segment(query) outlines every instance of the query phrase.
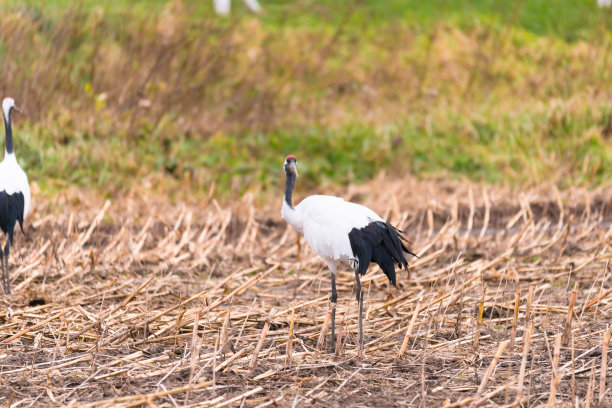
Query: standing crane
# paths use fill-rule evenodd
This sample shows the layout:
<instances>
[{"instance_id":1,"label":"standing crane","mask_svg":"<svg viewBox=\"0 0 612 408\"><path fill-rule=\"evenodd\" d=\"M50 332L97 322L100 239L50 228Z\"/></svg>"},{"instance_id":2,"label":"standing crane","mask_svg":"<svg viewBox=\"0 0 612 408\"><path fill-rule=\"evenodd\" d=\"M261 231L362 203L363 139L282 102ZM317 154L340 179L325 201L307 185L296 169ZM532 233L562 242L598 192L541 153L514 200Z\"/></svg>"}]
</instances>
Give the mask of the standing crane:
<instances>
[{"instance_id":1,"label":"standing crane","mask_svg":"<svg viewBox=\"0 0 612 408\"><path fill-rule=\"evenodd\" d=\"M13 234L15 225L18 221L21 229L24 234L23 221L29 211L30 203L30 190L26 173L21 168L17 162L13 148L11 116L14 110L20 111L12 98L8 97L2 101L2 109L5 127L5 154L4 159L0 164L0 228L8 236L3 252L0 248L0 262L2 265L2 282L5 294L10 294L9 261L9 248L13 241Z\"/></svg>"},{"instance_id":2,"label":"standing crane","mask_svg":"<svg viewBox=\"0 0 612 408\"><path fill-rule=\"evenodd\" d=\"M364 206L349 202L337 197L322 195L315 195L307 197L294 207L292 201L292 195L298 174L296 156L288 155L284 163L284 170L286 177L285 192L281 212L282 217L298 232L304 235L310 247L325 260L330 271L332 292L330 300L332 304L331 325L332 329L331 338L332 350L335 345L335 318L337 295L335 277L337 268L340 263L349 264L355 272L356 296L359 307L359 350L363 351L363 295L360 279L366 272L371 261L378 264L392 284L396 285L395 263L409 271L403 252L416 256L404 243L406 239L399 230L385 221L373 211Z\"/></svg>"}]
</instances>

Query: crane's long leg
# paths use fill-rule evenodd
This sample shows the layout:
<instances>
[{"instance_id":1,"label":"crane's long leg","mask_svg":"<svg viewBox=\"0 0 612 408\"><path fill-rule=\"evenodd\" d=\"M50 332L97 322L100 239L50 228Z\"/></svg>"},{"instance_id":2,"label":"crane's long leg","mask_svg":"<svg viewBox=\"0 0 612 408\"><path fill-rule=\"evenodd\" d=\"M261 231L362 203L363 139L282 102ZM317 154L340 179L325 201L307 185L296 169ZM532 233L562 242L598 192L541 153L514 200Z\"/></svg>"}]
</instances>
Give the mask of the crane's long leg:
<instances>
[{"instance_id":1,"label":"crane's long leg","mask_svg":"<svg viewBox=\"0 0 612 408\"><path fill-rule=\"evenodd\" d=\"M4 250L4 259L5 285L6 283L5 289L5 293L7 294L11 294L10 287L9 266L8 261L9 257L10 239L9 237L6 242Z\"/></svg>"},{"instance_id":2,"label":"crane's long leg","mask_svg":"<svg viewBox=\"0 0 612 408\"><path fill-rule=\"evenodd\" d=\"M331 283L332 287L331 304L332 309L331 316L331 324L332 328L331 335L331 349L334 353L336 344L335 329L335 319L337 304L337 295L335 277L335 273L331 273Z\"/></svg>"},{"instance_id":3,"label":"crane's long leg","mask_svg":"<svg viewBox=\"0 0 612 408\"><path fill-rule=\"evenodd\" d=\"M337 294L335 278L336 274L337 265L333 263L328 263L328 268L330 269L331 277L331 286L332 292L330 300L331 304L331 350L332 354L335 350L336 339L335 334L335 319L337 304Z\"/></svg>"},{"instance_id":4,"label":"crane's long leg","mask_svg":"<svg viewBox=\"0 0 612 408\"><path fill-rule=\"evenodd\" d=\"M356 267L355 271L356 287L356 296L359 306L359 351L360 355L363 350L363 322L362 318L363 306L363 296L358 269Z\"/></svg>"},{"instance_id":5,"label":"crane's long leg","mask_svg":"<svg viewBox=\"0 0 612 408\"><path fill-rule=\"evenodd\" d=\"M0 251L0 261L2 272L2 283L3 291L6 295L7 294L7 290L6 277L5 268L3 251L1 249Z\"/></svg>"}]
</instances>

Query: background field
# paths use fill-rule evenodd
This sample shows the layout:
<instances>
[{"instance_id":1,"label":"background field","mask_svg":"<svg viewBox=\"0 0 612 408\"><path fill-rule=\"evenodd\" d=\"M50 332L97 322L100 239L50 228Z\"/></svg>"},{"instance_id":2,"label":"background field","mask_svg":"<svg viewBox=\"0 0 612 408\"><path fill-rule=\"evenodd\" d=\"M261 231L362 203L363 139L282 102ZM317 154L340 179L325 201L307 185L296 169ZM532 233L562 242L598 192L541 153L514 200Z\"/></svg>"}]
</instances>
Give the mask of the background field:
<instances>
[{"instance_id":1,"label":"background field","mask_svg":"<svg viewBox=\"0 0 612 408\"><path fill-rule=\"evenodd\" d=\"M606 181L612 161L609 139L611 128L610 14L597 8L594 1L392 1L378 2L328 1L270 1L261 19L248 14L241 3L234 4L236 13L229 20L213 16L209 1L195 7L179 1L86 2L2 2L0 90L15 97L27 109L28 115L17 119L20 159L43 191L53 193L70 183L115 194L139 185L157 192L195 196L206 194L214 181L219 195L235 196L248 191L277 189L282 156L292 152L302 159L302 181L309 189L320 183L343 184L366 181L382 171L400 174L466 176L480 181L519 184L553 180L560 185L595 185Z\"/></svg>"},{"instance_id":2,"label":"background field","mask_svg":"<svg viewBox=\"0 0 612 408\"><path fill-rule=\"evenodd\" d=\"M421 406L504 405L611 406L612 358L608 352L611 289L610 270L612 138L612 10L600 10L594 1L435 0L431 1L263 0L264 15L254 16L237 0L231 18L214 16L211 1L45 1L0 1L0 94L13 96L27 114L14 116L15 150L32 183L33 205L24 236L18 232L10 263L15 294L0 300L0 403L7 405L206 406ZM337 356L324 341L330 280L324 265L279 217L283 158L290 153L298 156L300 173L295 200L315 192L335 194L369 206L406 232L421 260L411 259L412 275L401 273L398 288L390 288L377 267L366 275L366 354L359 358L356 347L356 310L351 272L339 272L339 315L344 331Z\"/></svg>"}]
</instances>

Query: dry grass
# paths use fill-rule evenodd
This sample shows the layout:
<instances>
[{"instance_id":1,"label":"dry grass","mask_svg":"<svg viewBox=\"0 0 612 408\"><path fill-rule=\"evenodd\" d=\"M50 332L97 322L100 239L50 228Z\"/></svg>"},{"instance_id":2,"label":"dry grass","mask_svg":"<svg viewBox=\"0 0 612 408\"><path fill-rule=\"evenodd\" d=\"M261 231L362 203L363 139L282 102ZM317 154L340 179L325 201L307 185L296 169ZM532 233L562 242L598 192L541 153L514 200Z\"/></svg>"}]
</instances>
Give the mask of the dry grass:
<instances>
[{"instance_id":1,"label":"dry grass","mask_svg":"<svg viewBox=\"0 0 612 408\"><path fill-rule=\"evenodd\" d=\"M357 358L357 326L352 273L342 270L338 275L338 321L340 336L336 353L329 353L329 344L316 348L328 314L329 277L325 266L279 217L278 203L259 209L249 196L225 209L212 200L196 204L175 204L159 199L134 195L109 203L77 200L64 194L54 203L38 203L30 220L28 239L19 238L12 260L13 296L4 298L0 307L0 402L11 407L42 405L103 406L326 406L489 406L519 403L523 406L611 406L610 368L602 370L602 353L607 354L612 306L609 261L611 257L610 190L558 192L549 188L518 192L480 187L469 183L421 182L410 179L394 182L379 179L369 186L349 188L341 193L347 198L366 203L406 231L421 258L411 262L412 274L401 273L397 289L390 289L382 272L373 267L364 279L366 356ZM367 193L385 182L391 192L372 198ZM63 214L45 214L48 207L63 208Z\"/></svg>"},{"instance_id":2,"label":"dry grass","mask_svg":"<svg viewBox=\"0 0 612 408\"><path fill-rule=\"evenodd\" d=\"M137 179L157 193L159 184L198 194L215 181L220 195L243 194L247 186L271 188L280 169L277 159L291 153L310 160L302 175L314 186L327 179L339 183L364 182L383 170L416 174L439 174L440 170L492 183L546 181L559 176L558 186L605 183L612 168L612 71L609 66L612 37L605 27L606 17L594 8L586 12L593 23L571 36L535 34L512 20L530 7L525 1L497 9L504 23L498 24L483 10L458 22L450 18L421 25L418 19L369 21L359 3L335 11L332 0L324 1L338 25L321 22L313 2L292 2L312 24L294 18L281 22L266 17L224 20L194 11L192 2L170 1L159 7L113 7L59 6L53 2L5 2L0 27L0 94L13 96L28 113L15 119L17 154L33 180L40 180L41 188L53 195L67 184L108 191L112 194L124 193L127 185ZM535 24L545 27L549 25L545 16L534 13ZM424 2L405 2L401 9L412 9ZM558 8L568 13L570 1L562 1Z\"/></svg>"},{"instance_id":3,"label":"dry grass","mask_svg":"<svg viewBox=\"0 0 612 408\"><path fill-rule=\"evenodd\" d=\"M126 134L137 141L185 132L195 138L222 132L266 132L316 126L333 127L360 124L383 126L414 120L430 131L433 122L463 115L479 118L556 107L563 116L561 105L566 101L609 110L609 91L612 80L608 66L610 38L602 25L585 28L586 37L569 43L554 36L535 36L518 26L498 26L485 22L462 28L448 22L426 27L398 22L364 25L350 19L353 12L347 10L340 23L327 29L291 21L280 26L258 19L242 19L229 24L213 17L193 18L193 7L183 1L170 1L160 10L145 13L133 11L108 11L74 6L56 13L41 5L8 7L0 29L6 59L1 60L0 90L10 93L27 108L29 120L47 127L60 125L56 138L67 144L72 137Z\"/></svg>"}]
</instances>

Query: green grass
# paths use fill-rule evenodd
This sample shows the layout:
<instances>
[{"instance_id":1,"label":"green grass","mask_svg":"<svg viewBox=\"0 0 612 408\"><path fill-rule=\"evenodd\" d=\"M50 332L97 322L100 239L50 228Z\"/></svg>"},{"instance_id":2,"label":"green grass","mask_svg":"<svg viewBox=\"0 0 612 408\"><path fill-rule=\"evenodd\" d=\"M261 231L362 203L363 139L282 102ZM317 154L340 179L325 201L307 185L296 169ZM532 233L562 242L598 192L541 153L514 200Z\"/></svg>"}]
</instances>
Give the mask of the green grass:
<instances>
[{"instance_id":1,"label":"green grass","mask_svg":"<svg viewBox=\"0 0 612 408\"><path fill-rule=\"evenodd\" d=\"M156 186L180 189L185 181L197 192L206 193L213 182L220 186L222 195L278 187L284 155L291 153L298 156L303 190L322 184L345 184L369 180L383 169L395 177L413 173L421 176L440 174L464 176L489 183L535 183L555 181L561 188L577 184L594 186L607 181L612 170L612 151L609 140L599 132L610 119L610 111L592 112L586 110L577 113L566 122L551 121L548 111L526 113L520 116L482 119L451 117L444 121L434 122L431 128L409 121L380 130L361 125L351 125L339 128L305 128L237 136L218 134L206 139L194 139L182 134L174 136L167 151L148 143L128 150L120 138L113 137L107 141L90 141L85 137L79 137L62 146L50 144L43 128L20 132L19 156L34 180L55 180L55 186L64 187L68 184L105 187L110 194L123 192L141 180L149 180L148 185L155 190Z\"/></svg>"},{"instance_id":2,"label":"green grass","mask_svg":"<svg viewBox=\"0 0 612 408\"><path fill-rule=\"evenodd\" d=\"M442 174L498 184L554 182L563 188L575 184L593 186L606 182L612 168L611 124L612 100L610 12L597 9L595 1L436 0L432 1L264 1L265 13L260 19L248 14L240 1L233 0L235 13L229 18L214 17L211 2L188 3L155 1L84 1L75 7L65 0L0 5L4 17L0 25L0 88L23 104L29 116L15 118L16 150L27 173L50 195L69 185L83 186L114 195L138 186L168 194L206 194L214 182L220 197L279 188L282 161L289 152L299 157L302 188L367 181L383 170L395 176Z\"/></svg>"},{"instance_id":3,"label":"green grass","mask_svg":"<svg viewBox=\"0 0 612 408\"><path fill-rule=\"evenodd\" d=\"M429 1L411 0L269 0L261 2L265 11L261 19L269 28L289 25L315 27L338 24L349 17L347 28L359 30L367 26L399 23L415 27L429 28L440 22L445 22L465 28L484 22L495 22L499 24L519 27L539 35L558 36L566 40L573 40L590 34L596 26L606 19L606 11L598 8L595 0L531 0L527 1L507 0L433 0ZM112 0L81 0L78 4L88 12L100 8L120 21L123 14L155 15L162 11L168 0L140 0L134 1ZM69 0L53 0L45 3L29 0L22 2L32 8L39 8L49 14L60 14L75 3ZM192 3L184 2L184 6L190 10L190 19L210 18L214 16L212 0ZM251 16L242 2L234 0L230 20ZM608 27L612 26L608 18Z\"/></svg>"}]
</instances>

